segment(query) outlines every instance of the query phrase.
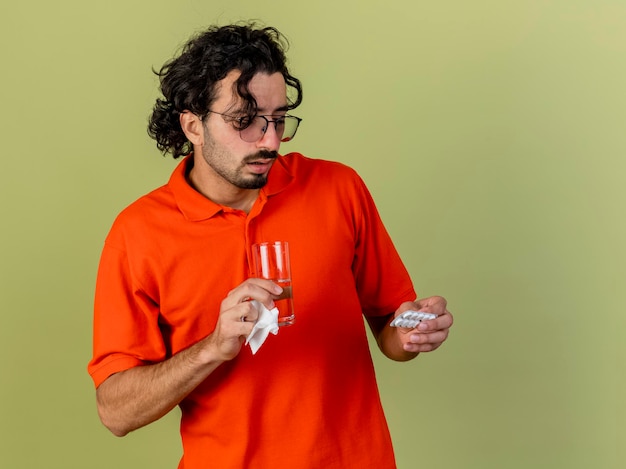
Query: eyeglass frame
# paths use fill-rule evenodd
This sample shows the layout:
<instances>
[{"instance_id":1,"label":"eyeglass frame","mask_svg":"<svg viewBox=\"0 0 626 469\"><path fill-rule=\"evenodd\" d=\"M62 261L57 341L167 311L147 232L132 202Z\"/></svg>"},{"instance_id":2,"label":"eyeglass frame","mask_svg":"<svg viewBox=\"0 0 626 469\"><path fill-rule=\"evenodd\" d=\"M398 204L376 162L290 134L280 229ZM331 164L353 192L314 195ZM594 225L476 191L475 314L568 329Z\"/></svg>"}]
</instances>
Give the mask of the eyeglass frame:
<instances>
[{"instance_id":1,"label":"eyeglass frame","mask_svg":"<svg viewBox=\"0 0 626 469\"><path fill-rule=\"evenodd\" d=\"M275 117L272 115L265 115L243 116L239 117L231 115L210 110L208 110L207 114L211 113L232 119L240 124L240 128L234 127L238 130L240 138L247 143L255 143L261 140L266 133L270 123L273 123L276 131L279 120L277 119L271 120L266 117ZM261 135L257 140L251 142L245 141L241 135L242 131L247 129L252 123L254 118L261 117L266 121L266 125L265 125ZM285 114L279 118L283 119L286 117L292 118L298 120L293 135L287 140L279 140L283 143L293 140L303 119L289 114ZM247 125L243 126L242 121L249 118L251 122Z\"/></svg>"}]
</instances>

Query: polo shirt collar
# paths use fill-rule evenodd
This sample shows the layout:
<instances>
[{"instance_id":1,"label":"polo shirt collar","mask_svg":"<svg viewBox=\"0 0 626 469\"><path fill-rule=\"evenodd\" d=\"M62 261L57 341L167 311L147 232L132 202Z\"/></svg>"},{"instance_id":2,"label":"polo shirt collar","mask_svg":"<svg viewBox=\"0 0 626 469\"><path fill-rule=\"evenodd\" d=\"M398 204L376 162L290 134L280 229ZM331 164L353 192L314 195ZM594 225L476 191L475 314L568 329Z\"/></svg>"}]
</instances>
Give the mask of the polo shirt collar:
<instances>
[{"instance_id":1,"label":"polo shirt collar","mask_svg":"<svg viewBox=\"0 0 626 469\"><path fill-rule=\"evenodd\" d=\"M193 164L193 153L183 159L175 169L168 182L168 186L172 193L179 209L188 220L195 221L209 219L224 210L223 206L215 203L194 189L189 183L187 177ZM261 189L261 198L270 197L280 192L288 186L293 181L293 176L290 170L286 165L285 156L279 156L271 169L266 186Z\"/></svg>"},{"instance_id":2,"label":"polo shirt collar","mask_svg":"<svg viewBox=\"0 0 626 469\"><path fill-rule=\"evenodd\" d=\"M292 173L291 169L287 163L290 154L286 155L280 155L273 165L270 171L267 184L260 191L269 197L277 194L283 190L292 182L294 177Z\"/></svg>"}]
</instances>

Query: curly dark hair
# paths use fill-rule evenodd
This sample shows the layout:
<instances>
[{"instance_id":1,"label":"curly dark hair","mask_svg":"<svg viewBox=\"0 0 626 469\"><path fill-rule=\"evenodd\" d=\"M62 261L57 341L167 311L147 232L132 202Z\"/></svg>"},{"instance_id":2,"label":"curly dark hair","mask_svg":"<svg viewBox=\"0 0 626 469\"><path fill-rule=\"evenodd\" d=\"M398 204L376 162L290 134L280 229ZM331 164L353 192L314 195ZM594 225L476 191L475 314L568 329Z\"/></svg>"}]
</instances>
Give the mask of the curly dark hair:
<instances>
[{"instance_id":1,"label":"curly dark hair","mask_svg":"<svg viewBox=\"0 0 626 469\"><path fill-rule=\"evenodd\" d=\"M232 70L237 70L241 73L234 86L244 103L244 111L251 116L256 115L257 103L248 88L250 80L258 73L281 73L287 85L295 91L295 98L288 101L288 110L296 108L302 101L302 87L300 81L289 73L286 63L285 51L288 47L288 40L274 27L257 28L254 23L222 26L214 26L190 39L184 46L180 55L165 63L159 71L153 70L160 79L160 89L164 99L157 99L148 126L148 134L157 141L157 146L165 156L169 151L175 159L191 152L192 148L181 128L179 117L182 112L189 111L204 119L216 97L216 84Z\"/></svg>"}]
</instances>

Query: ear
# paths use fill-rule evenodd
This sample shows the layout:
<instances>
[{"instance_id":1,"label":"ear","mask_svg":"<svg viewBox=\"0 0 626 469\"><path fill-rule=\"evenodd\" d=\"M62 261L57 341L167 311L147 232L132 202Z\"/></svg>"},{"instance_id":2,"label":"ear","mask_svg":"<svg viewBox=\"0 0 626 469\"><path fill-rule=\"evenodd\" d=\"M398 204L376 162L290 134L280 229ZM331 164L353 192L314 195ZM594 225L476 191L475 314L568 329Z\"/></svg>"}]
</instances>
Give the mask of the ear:
<instances>
[{"instance_id":1,"label":"ear","mask_svg":"<svg viewBox=\"0 0 626 469\"><path fill-rule=\"evenodd\" d=\"M198 146L199 147L203 146L204 142L204 126L202 120L196 115L189 111L185 111L180 114L179 120L181 127L188 140L191 142L194 147Z\"/></svg>"}]
</instances>

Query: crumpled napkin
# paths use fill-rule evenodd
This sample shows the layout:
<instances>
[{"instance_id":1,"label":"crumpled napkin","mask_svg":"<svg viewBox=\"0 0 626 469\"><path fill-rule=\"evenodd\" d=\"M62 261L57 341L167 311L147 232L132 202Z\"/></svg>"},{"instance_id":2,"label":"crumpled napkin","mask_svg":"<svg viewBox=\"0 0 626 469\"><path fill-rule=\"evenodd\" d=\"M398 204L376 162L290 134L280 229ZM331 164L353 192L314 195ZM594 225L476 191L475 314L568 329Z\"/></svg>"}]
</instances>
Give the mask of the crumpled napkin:
<instances>
[{"instance_id":1,"label":"crumpled napkin","mask_svg":"<svg viewBox=\"0 0 626 469\"><path fill-rule=\"evenodd\" d=\"M252 304L256 307L259 312L259 316L251 332L246 340L246 345L250 345L252 353L255 354L267 338L270 332L275 335L277 334L279 329L278 322L278 308L268 309L261 303L256 300L251 300Z\"/></svg>"}]
</instances>

